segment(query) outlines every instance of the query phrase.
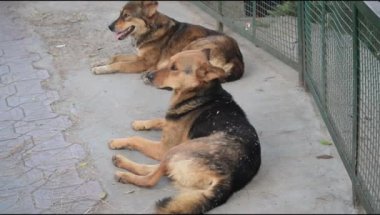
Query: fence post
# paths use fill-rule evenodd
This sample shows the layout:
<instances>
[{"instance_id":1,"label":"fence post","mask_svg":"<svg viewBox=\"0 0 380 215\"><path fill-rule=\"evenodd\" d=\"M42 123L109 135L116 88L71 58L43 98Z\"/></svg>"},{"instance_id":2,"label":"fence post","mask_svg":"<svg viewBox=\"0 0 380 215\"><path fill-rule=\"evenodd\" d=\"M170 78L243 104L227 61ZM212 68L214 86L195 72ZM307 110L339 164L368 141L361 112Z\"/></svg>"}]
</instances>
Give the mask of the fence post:
<instances>
[{"instance_id":1,"label":"fence post","mask_svg":"<svg viewBox=\"0 0 380 215\"><path fill-rule=\"evenodd\" d=\"M299 70L299 78L298 76L299 81L299 85L305 88L305 91L307 91L307 87L305 82L304 77L306 70L306 64L305 60L306 48L305 40L304 27L305 18L304 7L304 2L302 1L297 1L298 18L297 20L298 40L298 53L300 69Z\"/></svg>"},{"instance_id":2,"label":"fence post","mask_svg":"<svg viewBox=\"0 0 380 215\"><path fill-rule=\"evenodd\" d=\"M223 10L222 12L223 8L223 1L218 1L218 11L221 16L223 16ZM219 20L217 20L217 29L219 32L223 32L223 23Z\"/></svg>"},{"instance_id":3,"label":"fence post","mask_svg":"<svg viewBox=\"0 0 380 215\"><path fill-rule=\"evenodd\" d=\"M321 64L322 68L322 74L321 81L322 89L321 96L322 96L321 100L325 109L327 106L327 81L326 83L327 75L327 70L326 63L327 65L326 56L327 54L326 45L326 2L324 1L320 1L320 2L322 5L322 14L321 25L322 29L321 30L322 50L321 54L322 54L321 58L322 62Z\"/></svg>"},{"instance_id":4,"label":"fence post","mask_svg":"<svg viewBox=\"0 0 380 215\"><path fill-rule=\"evenodd\" d=\"M359 130L359 119L360 110L359 103L360 81L360 59L358 27L358 11L355 2L352 2L353 22L353 30L352 34L353 48L353 97L352 95L353 103L353 115L352 113L353 121L353 131L352 148L353 170L355 171L355 175L357 175L358 152L359 136L358 134ZM353 190L353 203L355 207L359 205L358 196L356 190L356 184L353 184L352 188Z\"/></svg>"},{"instance_id":5,"label":"fence post","mask_svg":"<svg viewBox=\"0 0 380 215\"><path fill-rule=\"evenodd\" d=\"M256 21L256 15L257 1L254 1L252 7L253 5L252 12L253 13L252 16L251 24L252 30L251 28L252 32L251 32L252 34L252 39L254 42L255 44L256 42L256 26L257 28Z\"/></svg>"}]
</instances>

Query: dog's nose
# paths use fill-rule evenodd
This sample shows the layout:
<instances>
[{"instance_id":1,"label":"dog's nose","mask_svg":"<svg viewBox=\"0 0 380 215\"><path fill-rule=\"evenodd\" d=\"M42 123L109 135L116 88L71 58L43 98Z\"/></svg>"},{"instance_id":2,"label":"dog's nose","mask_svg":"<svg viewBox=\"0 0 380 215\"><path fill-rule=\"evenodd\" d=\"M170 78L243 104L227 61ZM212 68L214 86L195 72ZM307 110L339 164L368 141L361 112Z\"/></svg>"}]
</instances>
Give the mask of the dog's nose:
<instances>
[{"instance_id":1,"label":"dog's nose","mask_svg":"<svg viewBox=\"0 0 380 215\"><path fill-rule=\"evenodd\" d=\"M155 72L150 71L148 72L143 73L142 78L144 83L147 84L151 84L155 77Z\"/></svg>"},{"instance_id":2,"label":"dog's nose","mask_svg":"<svg viewBox=\"0 0 380 215\"><path fill-rule=\"evenodd\" d=\"M152 81L154 79L155 75L155 73L153 72L147 72L146 77L149 81Z\"/></svg>"},{"instance_id":3,"label":"dog's nose","mask_svg":"<svg viewBox=\"0 0 380 215\"><path fill-rule=\"evenodd\" d=\"M109 31L113 31L114 29L114 28L113 24L111 24L107 27L111 30Z\"/></svg>"}]
</instances>

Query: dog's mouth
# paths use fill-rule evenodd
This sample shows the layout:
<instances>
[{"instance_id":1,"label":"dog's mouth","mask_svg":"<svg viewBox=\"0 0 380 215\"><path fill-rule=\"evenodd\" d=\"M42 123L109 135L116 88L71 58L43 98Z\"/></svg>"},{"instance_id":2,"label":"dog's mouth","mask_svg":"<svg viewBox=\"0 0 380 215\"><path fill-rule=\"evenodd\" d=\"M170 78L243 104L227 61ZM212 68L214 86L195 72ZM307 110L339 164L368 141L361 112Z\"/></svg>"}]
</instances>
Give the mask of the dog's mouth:
<instances>
[{"instance_id":1,"label":"dog's mouth","mask_svg":"<svg viewBox=\"0 0 380 215\"><path fill-rule=\"evenodd\" d=\"M160 87L162 88L157 88L159 89L171 91L174 89L170 87Z\"/></svg>"},{"instance_id":2,"label":"dog's mouth","mask_svg":"<svg viewBox=\"0 0 380 215\"><path fill-rule=\"evenodd\" d=\"M133 25L129 27L125 30L121 32L116 32L116 37L118 40L122 40L124 39L130 34L134 31L135 27L135 25L134 27Z\"/></svg>"}]
</instances>

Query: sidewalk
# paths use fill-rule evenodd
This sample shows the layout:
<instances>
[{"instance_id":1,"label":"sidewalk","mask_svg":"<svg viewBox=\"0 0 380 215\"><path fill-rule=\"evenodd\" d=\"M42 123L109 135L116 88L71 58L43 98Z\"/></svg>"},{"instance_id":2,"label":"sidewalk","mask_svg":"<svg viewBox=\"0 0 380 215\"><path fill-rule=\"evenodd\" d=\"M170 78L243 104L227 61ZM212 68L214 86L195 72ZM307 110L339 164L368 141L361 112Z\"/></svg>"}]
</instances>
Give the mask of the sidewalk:
<instances>
[{"instance_id":1,"label":"sidewalk","mask_svg":"<svg viewBox=\"0 0 380 215\"><path fill-rule=\"evenodd\" d=\"M114 151L108 149L107 142L113 138L137 135L152 139L159 139L160 132L136 132L131 129L130 124L134 119L146 119L163 116L168 104L170 92L158 90L143 84L139 74L116 74L96 76L89 71L91 63L118 53L127 53L133 51L128 41L117 41L107 27L118 15L125 2L0 2L0 160L0 213L152 213L156 201L177 192L165 177L152 190L115 182L113 175L116 170L111 161L112 155L120 153L137 162L156 163L136 152L126 150ZM227 28L226 33L237 39L245 60L246 73L241 80L224 84L224 88L230 92L245 111L250 121L258 132L262 147L262 166L256 178L242 190L234 194L226 204L214 209L209 213L357 213L352 204L351 183L334 145L324 145L319 143L330 138L310 95L297 85L297 72ZM175 19L214 28L215 20L188 2L159 2L159 10Z\"/></svg>"},{"instance_id":2,"label":"sidewalk","mask_svg":"<svg viewBox=\"0 0 380 215\"><path fill-rule=\"evenodd\" d=\"M0 114L0 213L74 213L83 212L92 208L99 200L103 192L98 182L94 180L87 180L80 177L76 167L87 155L82 145L71 143L65 140L63 131L69 128L72 124L68 117L54 112L50 105L60 99L56 91L45 89L40 82L48 80L50 75L55 70L47 70L45 64L51 64L49 56L44 53L42 42L38 38L26 33L20 25L15 24L12 20L16 16L8 12L7 7L12 2L1 2L0 15Z\"/></svg>"}]
</instances>

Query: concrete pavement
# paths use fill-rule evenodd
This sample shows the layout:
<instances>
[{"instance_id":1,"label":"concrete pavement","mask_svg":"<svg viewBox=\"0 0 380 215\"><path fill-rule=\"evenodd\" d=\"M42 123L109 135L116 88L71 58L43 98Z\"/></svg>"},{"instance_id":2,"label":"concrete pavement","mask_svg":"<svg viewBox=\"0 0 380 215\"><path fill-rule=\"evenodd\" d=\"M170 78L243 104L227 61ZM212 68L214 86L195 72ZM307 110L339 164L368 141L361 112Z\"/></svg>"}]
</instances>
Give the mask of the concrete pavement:
<instances>
[{"instance_id":1,"label":"concrete pavement","mask_svg":"<svg viewBox=\"0 0 380 215\"><path fill-rule=\"evenodd\" d=\"M163 116L170 96L169 92L158 90L143 84L139 74L117 74L97 76L90 73L90 64L117 53L126 53L134 51L127 41L116 41L113 34L106 27L116 18L124 2L0 2L0 73L1 77L0 94L0 145L1 149L0 178L1 182L0 211L7 213L151 213L157 200L177 192L165 177L152 190L114 182L113 175L117 168L112 165L111 158L113 154L120 153L138 162L156 163L136 152L109 150L106 143L112 138L139 135L153 139L161 137L159 132L136 132L131 129L130 124L134 119L145 119ZM223 85L246 112L249 119L258 131L262 146L263 164L257 176L247 187L233 195L227 203L209 212L212 213L357 213L352 204L351 183L334 145L327 146L319 143L330 138L310 95L297 85L297 72L238 35L226 29L226 33L236 38L241 48L246 64L246 73L241 80ZM214 28L215 20L188 2L160 2L159 10L176 19ZM330 155L331 159L317 159L321 155Z\"/></svg>"}]
</instances>

